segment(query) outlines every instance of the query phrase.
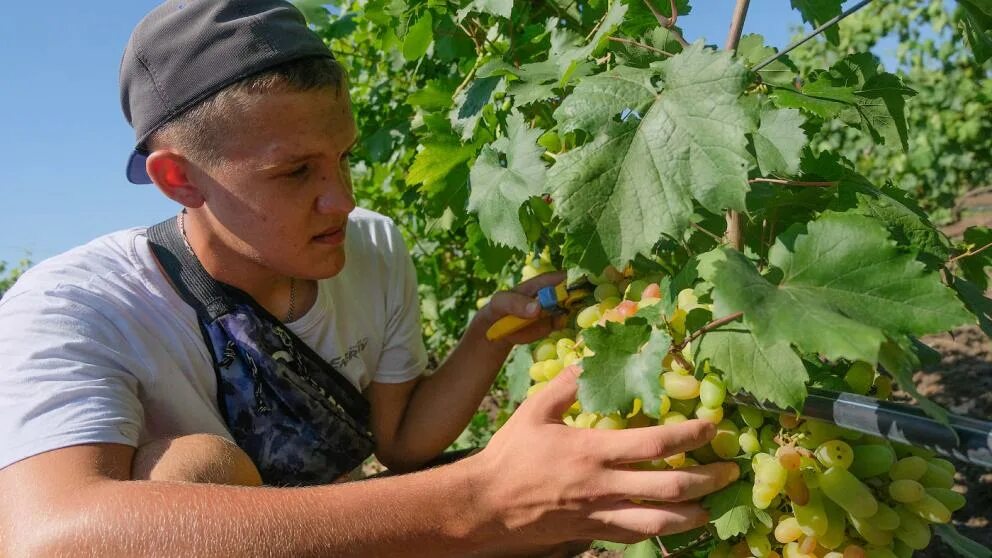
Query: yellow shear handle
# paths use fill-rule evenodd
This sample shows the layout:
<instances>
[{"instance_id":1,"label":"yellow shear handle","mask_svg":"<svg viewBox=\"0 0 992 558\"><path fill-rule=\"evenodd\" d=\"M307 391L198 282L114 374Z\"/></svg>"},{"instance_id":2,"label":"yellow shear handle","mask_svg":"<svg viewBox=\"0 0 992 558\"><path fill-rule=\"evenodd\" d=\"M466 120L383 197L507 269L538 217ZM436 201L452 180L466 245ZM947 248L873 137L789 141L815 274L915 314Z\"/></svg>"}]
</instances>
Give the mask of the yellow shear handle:
<instances>
[{"instance_id":1,"label":"yellow shear handle","mask_svg":"<svg viewBox=\"0 0 992 558\"><path fill-rule=\"evenodd\" d=\"M486 336L489 341L495 341L501 339L526 327L534 323L542 317L541 315L531 318L523 318L512 315L508 315L496 321L486 332Z\"/></svg>"}]
</instances>

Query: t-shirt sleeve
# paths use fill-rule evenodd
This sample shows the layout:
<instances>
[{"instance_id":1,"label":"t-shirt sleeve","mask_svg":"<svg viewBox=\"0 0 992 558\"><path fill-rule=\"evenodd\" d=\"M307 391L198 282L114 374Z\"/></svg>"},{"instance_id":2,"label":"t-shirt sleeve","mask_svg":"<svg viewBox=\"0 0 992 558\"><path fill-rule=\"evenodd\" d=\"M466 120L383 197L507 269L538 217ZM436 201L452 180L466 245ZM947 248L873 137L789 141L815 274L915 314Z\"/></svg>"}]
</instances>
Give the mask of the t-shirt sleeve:
<instances>
[{"instance_id":1,"label":"t-shirt sleeve","mask_svg":"<svg viewBox=\"0 0 992 558\"><path fill-rule=\"evenodd\" d=\"M118 443L136 447L144 413L138 398L138 381L129 371L128 358L122 353L127 346L114 321L99 311L99 299L91 294L71 286L47 292L20 291L0 299L0 443L0 468L46 451L88 443Z\"/></svg>"},{"instance_id":2,"label":"t-shirt sleeve","mask_svg":"<svg viewBox=\"0 0 992 558\"><path fill-rule=\"evenodd\" d=\"M427 367L428 360L421 329L416 270L401 234L395 226L390 223L390 241L391 249L390 280L387 297L387 318L383 348L373 380L382 383L402 383L413 379L421 375Z\"/></svg>"}]
</instances>

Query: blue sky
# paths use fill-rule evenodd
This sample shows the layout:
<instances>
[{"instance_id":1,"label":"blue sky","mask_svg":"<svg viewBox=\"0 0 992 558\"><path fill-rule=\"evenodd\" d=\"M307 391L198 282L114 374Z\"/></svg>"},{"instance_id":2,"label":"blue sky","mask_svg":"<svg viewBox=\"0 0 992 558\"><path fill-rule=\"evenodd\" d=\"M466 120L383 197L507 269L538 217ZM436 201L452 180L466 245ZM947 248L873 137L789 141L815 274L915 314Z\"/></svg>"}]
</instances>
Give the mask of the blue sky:
<instances>
[{"instance_id":1,"label":"blue sky","mask_svg":"<svg viewBox=\"0 0 992 558\"><path fill-rule=\"evenodd\" d=\"M130 185L122 173L134 137L120 110L117 85L119 61L132 28L158 2L151 0L107 0L99 2L52 0L42 7L30 2L7 2L0 23L0 48L3 53L4 78L0 91L0 202L4 209L0 224L0 261L16 262L29 253L36 263L106 233L128 227L150 225L174 213L178 207L151 186ZM780 47L787 44L791 29L801 22L786 0L753 0L744 31L764 34L769 43ZM696 13L679 20L690 40L705 36L709 42L723 44L734 0L696 0Z\"/></svg>"}]
</instances>

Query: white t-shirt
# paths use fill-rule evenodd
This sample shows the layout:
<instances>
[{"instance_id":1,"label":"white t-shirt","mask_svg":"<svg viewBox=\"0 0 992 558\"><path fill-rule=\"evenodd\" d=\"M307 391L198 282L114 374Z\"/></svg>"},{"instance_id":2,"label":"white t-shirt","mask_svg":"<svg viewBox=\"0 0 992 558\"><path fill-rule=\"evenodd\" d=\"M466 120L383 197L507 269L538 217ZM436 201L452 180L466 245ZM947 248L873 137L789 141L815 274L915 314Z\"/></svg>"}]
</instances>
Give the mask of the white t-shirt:
<instances>
[{"instance_id":1,"label":"white t-shirt","mask_svg":"<svg viewBox=\"0 0 992 558\"><path fill-rule=\"evenodd\" d=\"M131 229L108 235L41 263L24 274L0 301L0 468L25 458L54 449L86 443L119 443L137 447L149 440L198 433L212 433L230 438L217 404L215 373L193 309L180 298L157 266L147 242L145 229ZM319 282L317 301L307 313L287 326L362 391L370 382L399 383L418 377L428 365L421 333L415 270L401 235L390 218L358 208L350 216L346 239L346 263L339 275Z\"/></svg>"}]
</instances>

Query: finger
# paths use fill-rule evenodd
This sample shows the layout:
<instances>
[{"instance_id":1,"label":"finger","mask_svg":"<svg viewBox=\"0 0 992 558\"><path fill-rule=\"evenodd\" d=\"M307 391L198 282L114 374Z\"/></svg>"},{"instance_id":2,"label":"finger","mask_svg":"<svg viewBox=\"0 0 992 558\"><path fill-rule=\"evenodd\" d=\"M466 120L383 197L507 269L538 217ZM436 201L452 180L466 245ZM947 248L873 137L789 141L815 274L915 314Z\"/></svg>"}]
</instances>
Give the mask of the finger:
<instances>
[{"instance_id":1,"label":"finger","mask_svg":"<svg viewBox=\"0 0 992 558\"><path fill-rule=\"evenodd\" d=\"M693 450L707 444L714 436L717 428L711 422L697 419L677 424L621 430L591 430L589 434L598 438L592 442L606 463L618 464L647 461Z\"/></svg>"},{"instance_id":2,"label":"finger","mask_svg":"<svg viewBox=\"0 0 992 558\"><path fill-rule=\"evenodd\" d=\"M557 271L539 275L526 281L522 282L513 288L513 292L519 293L531 297L535 296L540 289L547 286L556 285L566 280L566 272L562 271Z\"/></svg>"},{"instance_id":3,"label":"finger","mask_svg":"<svg viewBox=\"0 0 992 558\"><path fill-rule=\"evenodd\" d=\"M496 318L502 317L508 315L512 315L524 318L532 318L536 317L540 314L541 308L539 302L532 296L527 296L519 293L508 291L502 291L494 294L491 298L489 304L491 311L491 315Z\"/></svg>"},{"instance_id":4,"label":"finger","mask_svg":"<svg viewBox=\"0 0 992 558\"><path fill-rule=\"evenodd\" d=\"M564 369L554 378L548 384L545 388L525 400L520 409L522 411L535 414L541 419L546 421L560 423L562 415L576 401L577 387L577 380L582 368L578 366L569 366Z\"/></svg>"},{"instance_id":5,"label":"finger","mask_svg":"<svg viewBox=\"0 0 992 558\"><path fill-rule=\"evenodd\" d=\"M635 499L663 502L682 502L696 500L725 487L738 479L740 472L738 465L733 462L720 462L674 470L656 471L615 470L607 474L605 482L615 490L617 495L625 499Z\"/></svg>"},{"instance_id":6,"label":"finger","mask_svg":"<svg viewBox=\"0 0 992 558\"><path fill-rule=\"evenodd\" d=\"M675 534L704 526L710 520L707 511L697 503L680 503L655 506L627 502L605 510L600 510L590 514L590 519L602 523L603 527L594 534L598 539L629 543L635 543L652 536Z\"/></svg>"}]
</instances>

